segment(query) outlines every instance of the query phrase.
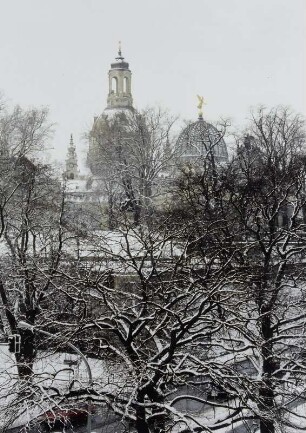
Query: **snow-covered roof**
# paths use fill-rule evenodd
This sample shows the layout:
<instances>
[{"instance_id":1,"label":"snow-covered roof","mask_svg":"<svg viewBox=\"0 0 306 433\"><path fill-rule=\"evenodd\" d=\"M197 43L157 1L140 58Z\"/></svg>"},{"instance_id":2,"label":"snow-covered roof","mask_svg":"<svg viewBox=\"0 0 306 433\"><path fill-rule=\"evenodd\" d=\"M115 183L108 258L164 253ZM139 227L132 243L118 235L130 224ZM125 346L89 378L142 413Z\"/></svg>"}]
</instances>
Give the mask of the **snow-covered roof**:
<instances>
[{"instance_id":1,"label":"snow-covered roof","mask_svg":"<svg viewBox=\"0 0 306 433\"><path fill-rule=\"evenodd\" d=\"M124 113L125 115L132 112L130 107L121 107L119 108L106 108L103 112L101 117L105 118L107 116L108 119L112 119L116 115Z\"/></svg>"},{"instance_id":2,"label":"snow-covered roof","mask_svg":"<svg viewBox=\"0 0 306 433\"><path fill-rule=\"evenodd\" d=\"M168 258L181 255L182 253L180 246L169 240L166 240L157 234L153 240L148 238L143 234L138 233L136 229L125 234L119 230L113 231L105 231L99 230L91 233L90 238L79 240L78 245L73 238L69 246L66 250L67 253L75 255L78 250L78 257L85 262L99 262L99 269L103 268L124 274L132 272L135 268L135 260L144 260L145 267L150 267L152 258L161 260L166 262Z\"/></svg>"},{"instance_id":3,"label":"snow-covered roof","mask_svg":"<svg viewBox=\"0 0 306 433\"><path fill-rule=\"evenodd\" d=\"M75 192L87 192L87 180L85 179L71 179L66 181L66 192L70 193Z\"/></svg>"}]
</instances>

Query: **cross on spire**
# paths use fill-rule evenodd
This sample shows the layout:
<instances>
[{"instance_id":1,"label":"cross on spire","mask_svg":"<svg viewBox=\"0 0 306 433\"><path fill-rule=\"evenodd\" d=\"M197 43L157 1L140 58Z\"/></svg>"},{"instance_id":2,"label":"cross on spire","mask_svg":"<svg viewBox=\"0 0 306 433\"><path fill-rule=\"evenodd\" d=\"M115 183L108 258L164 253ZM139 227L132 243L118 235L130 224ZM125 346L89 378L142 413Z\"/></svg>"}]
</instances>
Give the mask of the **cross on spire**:
<instances>
[{"instance_id":1,"label":"cross on spire","mask_svg":"<svg viewBox=\"0 0 306 433\"><path fill-rule=\"evenodd\" d=\"M124 57L122 55L121 41L119 41L118 46L118 57L116 57L116 60L122 60L120 61L124 60Z\"/></svg>"}]
</instances>

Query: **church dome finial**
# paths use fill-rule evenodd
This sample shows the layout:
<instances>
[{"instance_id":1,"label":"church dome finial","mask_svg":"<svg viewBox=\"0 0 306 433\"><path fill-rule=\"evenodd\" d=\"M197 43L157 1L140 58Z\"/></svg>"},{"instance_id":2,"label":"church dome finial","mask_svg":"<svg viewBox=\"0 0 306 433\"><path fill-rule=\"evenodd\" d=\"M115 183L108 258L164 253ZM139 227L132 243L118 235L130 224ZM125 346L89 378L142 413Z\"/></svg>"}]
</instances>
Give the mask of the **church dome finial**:
<instances>
[{"instance_id":1,"label":"church dome finial","mask_svg":"<svg viewBox=\"0 0 306 433\"><path fill-rule=\"evenodd\" d=\"M117 55L116 60L120 60L122 61L124 60L124 56L123 58L122 54L121 41L119 41L118 46L118 57Z\"/></svg>"},{"instance_id":2,"label":"church dome finial","mask_svg":"<svg viewBox=\"0 0 306 433\"><path fill-rule=\"evenodd\" d=\"M198 104L197 107L199 111L198 112L198 120L203 120L203 105L207 103L204 101L204 97L203 96L197 95L198 100Z\"/></svg>"}]
</instances>

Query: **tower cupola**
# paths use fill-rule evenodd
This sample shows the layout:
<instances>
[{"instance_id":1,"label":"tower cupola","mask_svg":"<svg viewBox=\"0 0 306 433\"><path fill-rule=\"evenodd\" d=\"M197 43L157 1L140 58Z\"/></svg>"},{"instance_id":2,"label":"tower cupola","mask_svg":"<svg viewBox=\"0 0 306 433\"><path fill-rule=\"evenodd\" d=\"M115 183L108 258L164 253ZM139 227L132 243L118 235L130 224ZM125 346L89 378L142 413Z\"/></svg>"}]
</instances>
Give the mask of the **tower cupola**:
<instances>
[{"instance_id":1,"label":"tower cupola","mask_svg":"<svg viewBox=\"0 0 306 433\"><path fill-rule=\"evenodd\" d=\"M111 68L109 71L109 91L107 101L107 109L133 109L133 102L131 90L131 72L129 68L129 63L125 61L124 57L122 55L121 44L119 43L118 55L115 59L115 62L111 64Z\"/></svg>"}]
</instances>

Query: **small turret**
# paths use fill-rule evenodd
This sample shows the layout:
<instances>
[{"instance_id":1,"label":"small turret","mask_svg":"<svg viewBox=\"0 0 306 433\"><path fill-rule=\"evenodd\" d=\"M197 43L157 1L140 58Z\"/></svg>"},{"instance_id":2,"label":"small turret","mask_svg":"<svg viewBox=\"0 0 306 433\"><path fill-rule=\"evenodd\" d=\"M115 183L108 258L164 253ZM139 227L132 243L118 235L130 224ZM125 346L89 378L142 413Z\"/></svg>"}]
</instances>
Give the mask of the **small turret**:
<instances>
[{"instance_id":1,"label":"small turret","mask_svg":"<svg viewBox=\"0 0 306 433\"><path fill-rule=\"evenodd\" d=\"M79 174L76 150L73 140L73 136L71 133L70 139L70 143L68 149L66 161L66 168L64 176L67 179L75 179L77 178Z\"/></svg>"}]
</instances>

